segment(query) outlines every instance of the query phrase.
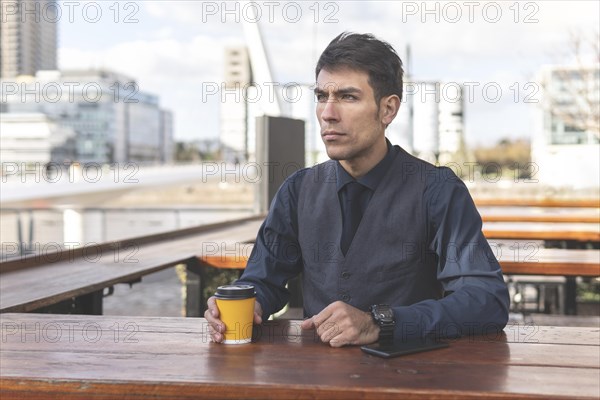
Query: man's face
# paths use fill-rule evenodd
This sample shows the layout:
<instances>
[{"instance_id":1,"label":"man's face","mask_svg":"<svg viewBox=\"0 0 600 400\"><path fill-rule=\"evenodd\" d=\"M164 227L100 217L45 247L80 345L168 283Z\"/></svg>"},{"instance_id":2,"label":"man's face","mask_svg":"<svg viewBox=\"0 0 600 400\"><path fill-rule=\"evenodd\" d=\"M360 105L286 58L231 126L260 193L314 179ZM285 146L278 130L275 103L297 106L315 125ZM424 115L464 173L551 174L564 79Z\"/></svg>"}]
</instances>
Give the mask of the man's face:
<instances>
[{"instance_id":1,"label":"man's face","mask_svg":"<svg viewBox=\"0 0 600 400\"><path fill-rule=\"evenodd\" d=\"M385 128L375 99L373 90L369 84L367 73L346 68L341 68L334 71L322 69L318 74L315 92L317 100L316 114L320 125L322 139L326 147L327 153L331 159L351 162L359 162L366 161L381 151L381 146L385 146Z\"/></svg>"}]
</instances>

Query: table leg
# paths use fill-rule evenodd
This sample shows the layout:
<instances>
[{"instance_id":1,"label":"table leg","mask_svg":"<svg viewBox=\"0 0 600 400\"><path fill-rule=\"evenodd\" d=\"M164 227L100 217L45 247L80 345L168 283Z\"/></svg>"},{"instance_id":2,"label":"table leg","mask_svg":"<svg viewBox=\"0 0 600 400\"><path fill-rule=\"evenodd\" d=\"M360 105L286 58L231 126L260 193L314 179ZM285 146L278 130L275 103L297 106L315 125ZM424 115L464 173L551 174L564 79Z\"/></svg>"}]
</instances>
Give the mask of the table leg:
<instances>
[{"instance_id":1,"label":"table leg","mask_svg":"<svg viewBox=\"0 0 600 400\"><path fill-rule=\"evenodd\" d=\"M204 269L205 267L201 261L196 258L192 258L186 264L186 317L202 317L206 308L206 300L203 295L204 285L206 279L204 275Z\"/></svg>"}]
</instances>

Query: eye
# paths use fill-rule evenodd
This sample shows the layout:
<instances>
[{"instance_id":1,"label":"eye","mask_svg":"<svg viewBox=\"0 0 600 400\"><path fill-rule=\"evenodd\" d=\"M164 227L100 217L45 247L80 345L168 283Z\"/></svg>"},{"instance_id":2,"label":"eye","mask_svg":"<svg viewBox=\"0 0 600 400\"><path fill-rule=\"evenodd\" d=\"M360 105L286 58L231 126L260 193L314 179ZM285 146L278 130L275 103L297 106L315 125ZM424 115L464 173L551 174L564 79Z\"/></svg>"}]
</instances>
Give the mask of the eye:
<instances>
[{"instance_id":1,"label":"eye","mask_svg":"<svg viewBox=\"0 0 600 400\"><path fill-rule=\"evenodd\" d=\"M326 102L327 100L327 96L325 94L321 93L317 93L316 95L315 93L315 97L318 102Z\"/></svg>"},{"instance_id":2,"label":"eye","mask_svg":"<svg viewBox=\"0 0 600 400\"><path fill-rule=\"evenodd\" d=\"M343 100L353 100L351 101L357 100L357 97L353 95L349 94L344 94L342 97Z\"/></svg>"}]
</instances>

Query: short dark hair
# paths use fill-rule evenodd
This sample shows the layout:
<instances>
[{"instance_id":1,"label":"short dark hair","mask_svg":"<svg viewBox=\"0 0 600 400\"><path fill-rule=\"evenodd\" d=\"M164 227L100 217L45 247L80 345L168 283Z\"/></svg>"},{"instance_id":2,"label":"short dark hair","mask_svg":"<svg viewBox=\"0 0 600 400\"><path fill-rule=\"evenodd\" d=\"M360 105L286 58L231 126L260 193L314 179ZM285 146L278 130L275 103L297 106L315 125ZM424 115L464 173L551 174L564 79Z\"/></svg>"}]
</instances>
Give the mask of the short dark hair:
<instances>
[{"instance_id":1,"label":"short dark hair","mask_svg":"<svg viewBox=\"0 0 600 400\"><path fill-rule=\"evenodd\" d=\"M319 58L316 67L316 78L322 69L333 71L344 67L368 73L370 85L374 92L375 100L378 105L382 97L396 94L402 100L403 84L403 74L402 61L392 46L388 43L378 39L371 34L360 34L349 32L343 32L330 42Z\"/></svg>"}]
</instances>

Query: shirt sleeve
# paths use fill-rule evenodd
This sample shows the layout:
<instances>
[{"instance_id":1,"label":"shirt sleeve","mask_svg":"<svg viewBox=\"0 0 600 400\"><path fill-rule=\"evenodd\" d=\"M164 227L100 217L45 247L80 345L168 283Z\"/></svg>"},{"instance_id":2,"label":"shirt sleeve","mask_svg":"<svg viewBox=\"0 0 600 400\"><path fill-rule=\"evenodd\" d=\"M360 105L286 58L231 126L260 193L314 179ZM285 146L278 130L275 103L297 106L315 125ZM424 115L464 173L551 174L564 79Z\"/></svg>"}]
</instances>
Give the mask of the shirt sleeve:
<instances>
[{"instance_id":1,"label":"shirt sleeve","mask_svg":"<svg viewBox=\"0 0 600 400\"><path fill-rule=\"evenodd\" d=\"M394 308L396 323L395 336L401 338L416 337L430 335L441 337L455 337L463 335L478 334L495 335L504 328L508 320L509 298L508 291L498 262L482 232L482 220L464 183L448 168L437 168L436 174L429 175L424 197L429 234L429 251L435 252L437 259L437 277L444 291L444 297L438 300L427 300L408 306Z\"/></svg>"},{"instance_id":2,"label":"shirt sleeve","mask_svg":"<svg viewBox=\"0 0 600 400\"><path fill-rule=\"evenodd\" d=\"M282 309L288 302L290 294L286 287L288 280L298 275L302 269L302 260L298 238L297 209L299 188L306 169L299 171L287 178L279 189L271 203L267 217L261 226L257 235L256 241L243 274L236 283L249 284L254 285L257 293L257 299L263 309L263 319L265 320L272 314Z\"/></svg>"}]
</instances>

